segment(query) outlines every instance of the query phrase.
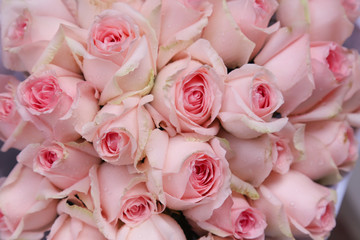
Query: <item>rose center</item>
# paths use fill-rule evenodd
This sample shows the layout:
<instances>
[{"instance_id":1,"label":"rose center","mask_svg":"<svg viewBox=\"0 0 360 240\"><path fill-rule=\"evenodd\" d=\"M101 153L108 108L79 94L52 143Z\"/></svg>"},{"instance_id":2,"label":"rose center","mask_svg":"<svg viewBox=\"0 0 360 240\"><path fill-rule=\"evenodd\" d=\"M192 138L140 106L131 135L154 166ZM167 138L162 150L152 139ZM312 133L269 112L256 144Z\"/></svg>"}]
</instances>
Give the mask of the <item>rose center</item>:
<instances>
[{"instance_id":1,"label":"rose center","mask_svg":"<svg viewBox=\"0 0 360 240\"><path fill-rule=\"evenodd\" d=\"M252 100L254 104L257 109L261 109L268 108L270 105L270 96L269 98L270 93L269 89L263 85L258 85L253 92L252 96Z\"/></svg>"},{"instance_id":2,"label":"rose center","mask_svg":"<svg viewBox=\"0 0 360 240\"><path fill-rule=\"evenodd\" d=\"M155 208L152 203L151 199L147 196L141 196L133 196L126 199L125 200L122 204L122 208L120 218L123 222L127 223L131 223L135 224L143 221L150 217L153 211L155 211Z\"/></svg>"},{"instance_id":3,"label":"rose center","mask_svg":"<svg viewBox=\"0 0 360 240\"><path fill-rule=\"evenodd\" d=\"M24 39L24 36L26 31L28 27L30 22L29 18L26 17L25 15L20 15L12 24L8 31L8 36L11 41L18 42Z\"/></svg>"},{"instance_id":4,"label":"rose center","mask_svg":"<svg viewBox=\"0 0 360 240\"><path fill-rule=\"evenodd\" d=\"M107 153L109 153L113 155L118 155L121 150L124 147L128 144L130 140L128 135L124 133L114 132L108 132L103 139L103 145Z\"/></svg>"},{"instance_id":5,"label":"rose center","mask_svg":"<svg viewBox=\"0 0 360 240\"><path fill-rule=\"evenodd\" d=\"M329 53L326 59L329 69L331 70L335 77L338 82L341 83L346 77L350 75L351 71L351 67L350 62L347 58L345 54L342 50L342 49L337 46L331 47Z\"/></svg>"},{"instance_id":6,"label":"rose center","mask_svg":"<svg viewBox=\"0 0 360 240\"><path fill-rule=\"evenodd\" d=\"M54 162L56 162L59 158L58 154L54 151L45 149L46 150L41 151L40 156L40 163L44 169L51 169Z\"/></svg>"},{"instance_id":7,"label":"rose center","mask_svg":"<svg viewBox=\"0 0 360 240\"><path fill-rule=\"evenodd\" d=\"M12 99L12 98L4 96L0 96L0 120L4 120L5 119L11 114L14 109L14 103Z\"/></svg>"}]
</instances>

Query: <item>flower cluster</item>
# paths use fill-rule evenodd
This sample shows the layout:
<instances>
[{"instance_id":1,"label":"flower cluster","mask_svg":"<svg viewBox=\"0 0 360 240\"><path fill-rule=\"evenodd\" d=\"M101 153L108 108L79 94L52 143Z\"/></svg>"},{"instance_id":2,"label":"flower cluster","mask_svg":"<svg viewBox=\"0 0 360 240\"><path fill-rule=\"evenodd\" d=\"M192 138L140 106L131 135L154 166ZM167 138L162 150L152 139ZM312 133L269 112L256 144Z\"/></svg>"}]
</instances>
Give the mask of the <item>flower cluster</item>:
<instances>
[{"instance_id":1,"label":"flower cluster","mask_svg":"<svg viewBox=\"0 0 360 240\"><path fill-rule=\"evenodd\" d=\"M65 0L3 0L1 8L2 59L6 68L27 73L23 82L12 76L0 75L0 138L3 142L2 151L18 148L17 164L6 179L0 180L0 239L41 239L48 230L48 240L79 239L93 240L168 239L287 239L302 238L325 239L335 226L334 209L336 194L329 186L341 180L342 173L350 171L358 158L357 142L354 137L354 129L360 127L360 59L358 51L343 47L344 41L353 33L355 19L360 15L360 0Z\"/></svg>"}]
</instances>

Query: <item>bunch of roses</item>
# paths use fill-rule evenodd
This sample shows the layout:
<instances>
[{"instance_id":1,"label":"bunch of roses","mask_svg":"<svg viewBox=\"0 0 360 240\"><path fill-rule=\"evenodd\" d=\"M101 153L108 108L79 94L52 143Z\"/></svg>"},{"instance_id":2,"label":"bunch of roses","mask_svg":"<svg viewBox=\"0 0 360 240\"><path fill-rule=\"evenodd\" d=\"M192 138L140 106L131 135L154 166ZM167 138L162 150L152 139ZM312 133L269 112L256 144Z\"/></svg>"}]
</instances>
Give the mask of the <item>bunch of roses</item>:
<instances>
[{"instance_id":1,"label":"bunch of roses","mask_svg":"<svg viewBox=\"0 0 360 240\"><path fill-rule=\"evenodd\" d=\"M358 52L341 46L353 31L355 20L360 13L359 0L71 0L3 0L1 8L1 33L3 62L6 68L27 73L28 78L21 82L10 76L0 76L0 136L3 141L2 151L13 147L22 150L17 157L18 163L6 179L0 182L0 239L41 239L45 230L51 230L47 239L180 239L186 239L182 226L192 227L186 238L217 239L287 239L306 237L321 239L327 237L335 225L334 214L335 192L326 186L339 182L343 171L350 171L359 155L353 129L360 126L360 60Z\"/></svg>"}]
</instances>

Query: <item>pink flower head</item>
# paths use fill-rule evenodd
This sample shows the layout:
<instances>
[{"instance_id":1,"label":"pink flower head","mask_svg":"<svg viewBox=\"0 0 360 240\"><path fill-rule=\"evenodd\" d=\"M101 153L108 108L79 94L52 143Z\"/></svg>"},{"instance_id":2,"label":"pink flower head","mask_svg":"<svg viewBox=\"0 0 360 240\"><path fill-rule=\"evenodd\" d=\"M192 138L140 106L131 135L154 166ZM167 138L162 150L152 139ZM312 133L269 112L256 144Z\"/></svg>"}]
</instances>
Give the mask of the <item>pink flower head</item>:
<instances>
[{"instance_id":1,"label":"pink flower head","mask_svg":"<svg viewBox=\"0 0 360 240\"><path fill-rule=\"evenodd\" d=\"M0 93L0 121L5 121L12 118L11 117L16 113L16 108L13 97L10 93Z\"/></svg>"},{"instance_id":2,"label":"pink flower head","mask_svg":"<svg viewBox=\"0 0 360 240\"><path fill-rule=\"evenodd\" d=\"M59 99L62 93L62 90L59 85L58 80L56 76L51 74L46 74L39 76L33 76L27 79L24 83L19 90L18 96L21 98L20 100L25 106L28 110L34 114L48 113L54 110L58 103L59 103Z\"/></svg>"},{"instance_id":3,"label":"pink flower head","mask_svg":"<svg viewBox=\"0 0 360 240\"><path fill-rule=\"evenodd\" d=\"M64 148L57 144L53 144L53 145L45 147L42 147L37 156L35 161L38 166L45 171L51 169L53 165L59 164L58 163L58 161L62 160L65 154L64 153Z\"/></svg>"},{"instance_id":4,"label":"pink flower head","mask_svg":"<svg viewBox=\"0 0 360 240\"><path fill-rule=\"evenodd\" d=\"M231 215L234 228L234 232L233 235L238 239L252 239L260 237L264 234L264 230L267 226L264 215L258 210L249 206L248 208L232 210Z\"/></svg>"}]
</instances>

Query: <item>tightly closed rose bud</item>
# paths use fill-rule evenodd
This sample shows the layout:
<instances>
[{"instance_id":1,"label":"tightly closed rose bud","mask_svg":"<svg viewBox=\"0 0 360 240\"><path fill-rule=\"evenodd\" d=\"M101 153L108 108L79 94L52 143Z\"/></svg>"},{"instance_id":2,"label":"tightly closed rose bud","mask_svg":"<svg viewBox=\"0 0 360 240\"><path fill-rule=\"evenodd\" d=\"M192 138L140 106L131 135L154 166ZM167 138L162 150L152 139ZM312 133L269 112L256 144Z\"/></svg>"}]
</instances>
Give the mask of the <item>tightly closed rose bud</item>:
<instances>
[{"instance_id":1,"label":"tightly closed rose bud","mask_svg":"<svg viewBox=\"0 0 360 240\"><path fill-rule=\"evenodd\" d=\"M225 90L221 109L219 114L219 118L223 127L230 133L239 138L253 138L265 133L272 133L278 131L285 126L287 122L287 118L273 119L272 114L283 104L283 98L281 93L276 85L276 81L274 75L266 69L260 66L252 64L248 64L230 72L225 82Z\"/></svg>"},{"instance_id":2,"label":"tightly closed rose bud","mask_svg":"<svg viewBox=\"0 0 360 240\"><path fill-rule=\"evenodd\" d=\"M53 184L61 189L64 189L69 187L88 175L89 170L93 165L100 164L100 160L94 151L91 145L87 142L80 143L70 142L65 144L58 142L48 142L41 144L31 144L24 148L24 150L17 156L17 160L32 169L36 172L48 178Z\"/></svg>"},{"instance_id":3,"label":"tightly closed rose bud","mask_svg":"<svg viewBox=\"0 0 360 240\"><path fill-rule=\"evenodd\" d=\"M168 131L171 136L177 133L188 134L193 137L203 137L208 138L216 135L219 129L219 125L216 118L220 108L223 90L223 81L226 71L221 59L211 47L208 41L201 39L196 42L188 48L185 57L169 64L162 69L157 76L155 85L152 92L154 96L154 101L150 103L152 108L148 108L152 114L156 124L162 127ZM153 108L160 114L154 114Z\"/></svg>"},{"instance_id":4,"label":"tightly closed rose bud","mask_svg":"<svg viewBox=\"0 0 360 240\"><path fill-rule=\"evenodd\" d=\"M341 178L339 170L346 171L352 169L358 157L357 147L357 143L353 130L346 121L320 121L306 124L305 131L305 158L301 161L296 162L290 167L293 169L301 172L314 180L320 181L324 184L334 184L340 180Z\"/></svg>"},{"instance_id":5,"label":"tightly closed rose bud","mask_svg":"<svg viewBox=\"0 0 360 240\"><path fill-rule=\"evenodd\" d=\"M290 171L283 175L275 173L270 176L259 189L260 198L253 202L254 206L264 213L267 220L268 226L265 232L266 236L277 239L291 239L295 237L297 239L309 237L313 239L324 239L328 236L330 232L335 226L334 205L336 197L334 192L330 189L314 182L304 175L296 171Z\"/></svg>"},{"instance_id":6,"label":"tightly closed rose bud","mask_svg":"<svg viewBox=\"0 0 360 240\"><path fill-rule=\"evenodd\" d=\"M65 142L77 140L80 136L80 132L83 125L92 120L99 108L96 97L97 93L93 86L87 82L83 81L79 75L53 65L46 65L44 68L33 74L24 81L20 83L17 89L16 99L19 112L23 119L32 122L36 127L50 138Z\"/></svg>"}]
</instances>

